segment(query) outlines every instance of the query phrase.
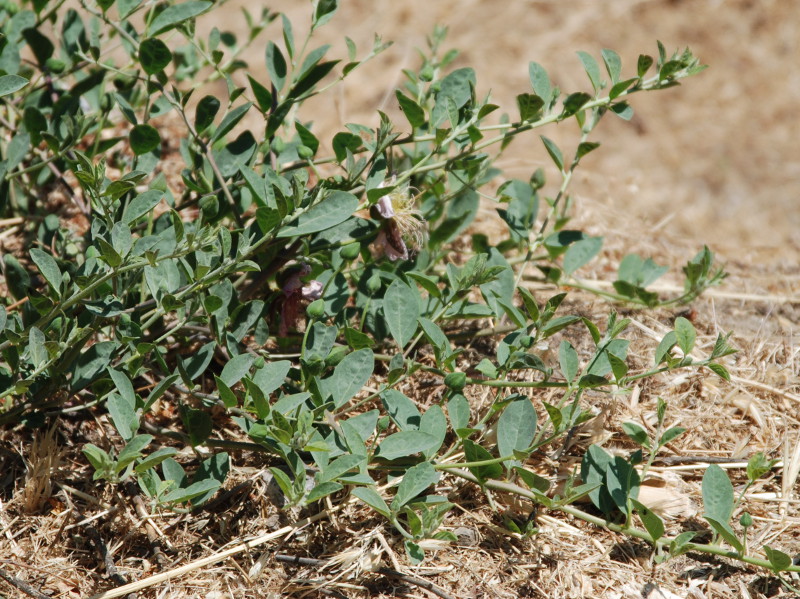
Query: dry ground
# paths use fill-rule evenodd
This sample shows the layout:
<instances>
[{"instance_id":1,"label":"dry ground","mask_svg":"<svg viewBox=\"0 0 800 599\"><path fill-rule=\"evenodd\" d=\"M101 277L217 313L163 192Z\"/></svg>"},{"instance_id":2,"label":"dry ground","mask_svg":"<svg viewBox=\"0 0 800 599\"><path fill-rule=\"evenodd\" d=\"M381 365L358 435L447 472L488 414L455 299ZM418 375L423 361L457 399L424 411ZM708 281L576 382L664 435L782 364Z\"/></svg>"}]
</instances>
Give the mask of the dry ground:
<instances>
[{"instance_id":1,"label":"dry ground","mask_svg":"<svg viewBox=\"0 0 800 599\"><path fill-rule=\"evenodd\" d=\"M732 273L726 283L692 305L703 354L719 330L732 330L740 352L729 361L735 379L729 384L706 374L658 379L613 402L596 398L601 415L580 439L580 443L603 442L607 448L630 448L619 433L621 421L650 419L658 395L670 404L670 423L690 430L668 450L671 455L742 457L761 450L785 463L752 489L743 506L755 516L750 545L770 544L794 555L800 546L797 471L800 467L800 392L798 343L800 186L797 109L800 98L800 1L651 0L527 1L345 0L335 20L320 34L343 56L345 33L366 49L376 31L396 44L342 87L335 102L317 106L311 116L321 132L334 133L346 122L375 123L376 108L396 114L391 92L400 82L399 69L416 66L415 51L435 22L450 26L449 46L464 50L456 66L475 66L481 93L491 89L496 102L510 108L515 94L527 90L527 63L532 59L544 65L563 90L586 87L575 50L617 49L630 70L640 52L654 53L656 38L672 49L688 45L711 68L676 89L634 98L634 122L607 119L594 135L604 146L585 161L573 188L578 224L606 237L604 255L582 274L588 279L609 280L622 254L639 251L676 269L706 242ZM415 583L369 574L351 577L339 570L275 563L272 552L326 558L347 549L382 549L384 564L436 584L454 597L687 597L698 598L794 596L762 572L733 562L691 555L652 568L645 547L555 514L541 513L539 534L526 539L502 531L502 517L491 512L480 495L447 480L460 507L446 523L466 535L463 545L445 547L418 568L409 567L389 528L365 510L349 506L295 534L166 581L139 592L140 597L409 596L434 596ZM131 581L174 569L235 546L242 539L280 529L294 517L275 511L262 475L263 461L248 452L235 455L232 494L214 508L189 516L157 515L146 531L135 504L85 480L90 472L72 439L82 436L85 422L68 420L52 439L38 438L39 452L23 445L14 431L0 431L0 567L50 596L81 597L111 586L92 537L100 534L121 577ZM698 513L703 463L655 468L663 485L650 490L664 505L670 533L691 527ZM626 312L635 321L633 358L644 363L676 313ZM536 135L517 141L501 163L509 175L523 177L548 162ZM570 308L602 320L610 307L591 297L574 294ZM283 1L271 5L298 20L307 18L307 3ZM263 45L257 43L247 57L257 75L263 67ZM576 132L565 125L545 133L568 145ZM153 554L153 543L162 545L166 559L160 566ZM729 468L736 486L744 481L740 465ZM0 597L19 592L0 580ZM679 283L676 275L665 277L666 289ZM253 569L266 548L260 575ZM230 28L240 22L232 10ZM308 593L322 579L330 583Z\"/></svg>"}]
</instances>

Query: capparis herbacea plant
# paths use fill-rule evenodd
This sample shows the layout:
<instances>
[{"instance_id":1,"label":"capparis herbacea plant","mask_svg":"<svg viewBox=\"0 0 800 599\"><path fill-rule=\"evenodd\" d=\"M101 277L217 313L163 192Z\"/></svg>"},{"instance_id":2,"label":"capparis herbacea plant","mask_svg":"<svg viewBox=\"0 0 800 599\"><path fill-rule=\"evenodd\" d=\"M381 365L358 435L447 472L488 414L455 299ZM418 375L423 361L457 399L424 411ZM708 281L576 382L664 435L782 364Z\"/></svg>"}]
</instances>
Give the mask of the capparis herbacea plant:
<instances>
[{"instance_id":1,"label":"capparis herbacea plant","mask_svg":"<svg viewBox=\"0 0 800 599\"><path fill-rule=\"evenodd\" d=\"M3 1L0 6L0 208L3 218L16 219L27 249L2 256L6 294L0 314L0 424L35 427L73 411L105 416L117 432L102 446L87 443L82 449L97 478L112 486L133 479L155 509L187 510L210 499L225 481L232 450L263 451L289 506L333 505L355 497L391 523L413 561L423 560L426 541L455 538L442 524L453 504L438 489L443 474L474 484L488 495L500 491L649 542L658 561L687 551L714 553L778 571L797 570L787 555L770 548L747 550L746 527L732 520L737 505L728 475L712 466L702 484L712 544L692 542L694 531L667 538L661 518L637 500L639 485L657 451L682 431L662 428L666 405L660 401L657 437L632 423L623 429L642 449L625 459L591 445L574 477L560 492L531 465L544 451L557 455L578 426L592 417L588 398L626 392L637 380L675 369L707 368L726 379L720 359L733 352L723 334L707 356L693 356L696 332L690 321L680 317L655 350L651 368L634 371L627 364L626 320L612 312L603 324L564 311L564 291L547 296L529 291L531 278L562 289L581 284L573 275L602 250L602 239L570 228L569 184L583 157L598 148L592 132L603 117L631 119L633 95L673 87L704 68L689 50L669 54L662 45L627 69L613 50L577 54L589 78L585 89L567 94L555 86L542 65L530 62L530 85L498 119L500 108L479 94L474 69L450 67L458 52L441 50L446 31L436 28L417 70L408 70L395 96L405 118L397 123L381 112L376 127L352 123L323 143L316 137L304 102L326 92L387 47L379 38L366 50L346 38L347 58L329 58L330 47L313 45L314 34L335 16L337 0L315 0L308 37L296 40L289 19L266 9L257 16L243 10L246 36L218 30L199 37L195 20L211 17L225 3L202 0L143 2L139 0ZM612 291L594 290L617 303L648 307L684 304L724 278L706 247L684 266L685 292L667 299L648 288L666 269L635 254L622 259ZM563 121L577 125L576 143L567 150L541 135L543 153L553 162L561 179L549 186L541 169L525 180L505 178L492 162L516 137ZM282 34L265 42L265 75L253 75L241 56L272 24ZM494 240L472 228L481 198L495 207L503 231ZM473 362L464 345L480 331L494 340L492 352ZM437 394L427 409L404 393L424 378ZM584 336L592 351L580 353L559 331ZM481 389L493 398L489 409L477 409L469 400ZM225 438L221 423L238 425L247 441ZM169 405L175 421L161 426L151 416ZM770 466L758 455L748 473L754 481ZM178 463L178 450L192 446L197 459ZM588 495L596 510L578 509L574 501ZM512 531L531 532L531 524L507 522ZM541 355L551 348L559 358L551 366Z\"/></svg>"}]
</instances>

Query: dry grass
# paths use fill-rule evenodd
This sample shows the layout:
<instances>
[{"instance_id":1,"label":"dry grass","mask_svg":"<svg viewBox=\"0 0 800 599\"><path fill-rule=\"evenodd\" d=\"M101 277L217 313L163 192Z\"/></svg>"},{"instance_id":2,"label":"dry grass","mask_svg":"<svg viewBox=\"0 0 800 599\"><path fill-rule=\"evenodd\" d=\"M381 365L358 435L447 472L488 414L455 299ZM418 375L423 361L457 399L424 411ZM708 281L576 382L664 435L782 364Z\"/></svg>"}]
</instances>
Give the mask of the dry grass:
<instances>
[{"instance_id":1,"label":"dry grass","mask_svg":"<svg viewBox=\"0 0 800 599\"><path fill-rule=\"evenodd\" d=\"M481 89L491 88L500 104L512 106L512 93L525 89L528 60L535 59L557 74L564 89L583 85L574 49L616 48L628 65L658 37L671 48L689 44L713 68L676 91L637 98L634 126L610 121L597 133L605 147L589 158L575 184L577 224L607 238L603 256L582 274L587 280L608 281L622 255L636 250L676 269L706 241L727 263L731 278L691 306L701 354L707 352L719 331L733 330L738 353L727 360L734 379L728 385L707 372L664 376L644 382L626 397L590 396L588 400L599 416L587 425L561 461L542 460L529 465L554 478L562 477L591 441L611 451L629 452L633 445L620 433L620 423L629 419L651 429L657 396L669 402L668 423L689 431L666 448L664 456L696 457L698 462L657 463L645 492L662 507L670 534L699 526L700 484L707 456L742 459L726 466L737 488L745 481L743 462L756 450L780 460L773 471L749 490L742 507L753 514L750 547L768 544L794 555L800 545L800 396L798 328L800 273L798 269L800 170L791 123L800 93L796 64L800 3L775 0L756 2L715 0L587 2L399 2L355 0L345 3L329 35L342 52L341 27L364 48L376 30L399 42L381 63L368 67L340 93L334 106L318 106L313 117L322 131L337 131L344 122L374 122L374 109L395 110L388 98L399 80L389 76L415 64L413 51L434 21L451 24L451 46L465 49L461 63L477 67ZM519 505L498 503L507 513L492 511L479 489L448 476L439 485L457 506L445 523L463 541L436 551L421 567L411 567L392 528L361 505L345 502L303 516L280 511L272 498L263 455L237 452L226 488L235 491L211 508L188 515L153 512L120 491L91 481L91 471L78 450L110 425L68 416L47 432L32 437L22 428L0 430L0 571L50 597L87 597L124 582L141 581L137 597L431 597L433 590L372 571L377 564L426 580L453 597L502 597L705 598L794 596L762 571L726 560L688 554L653 569L647 546L555 513L538 513L539 533L526 539L503 528L503 516L528 517ZM632 365L651 364L653 349L677 313L631 311ZM515 144L503 162L510 175L525 177L546 159L534 137ZM604 321L608 304L576 291L565 308ZM331 560L329 567L278 562L275 553ZM403 389L427 404L437 399L436 391ZM306 14L305 3L277 3L293 15ZM0 580L0 595L17 596L20 588ZM492 399L485 394L470 397L478 411ZM2 223L1 236L12 237L17 223ZM663 282L667 293L680 283L674 277ZM555 131L554 138L572 140L571 131ZM261 65L262 47L248 58Z\"/></svg>"}]
</instances>

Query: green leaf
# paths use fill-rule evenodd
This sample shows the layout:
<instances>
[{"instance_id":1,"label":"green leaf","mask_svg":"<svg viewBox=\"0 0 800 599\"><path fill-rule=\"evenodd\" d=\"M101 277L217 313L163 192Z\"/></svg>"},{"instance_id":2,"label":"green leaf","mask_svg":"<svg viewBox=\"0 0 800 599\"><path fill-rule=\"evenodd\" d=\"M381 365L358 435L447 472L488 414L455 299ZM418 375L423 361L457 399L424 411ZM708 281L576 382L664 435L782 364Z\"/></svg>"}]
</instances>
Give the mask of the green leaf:
<instances>
[{"instance_id":1,"label":"green leaf","mask_svg":"<svg viewBox=\"0 0 800 599\"><path fill-rule=\"evenodd\" d=\"M600 143L596 142L583 142L579 144L576 154L576 159L579 160L600 146Z\"/></svg>"},{"instance_id":2,"label":"green leaf","mask_svg":"<svg viewBox=\"0 0 800 599\"><path fill-rule=\"evenodd\" d=\"M244 117L253 104L251 102L247 102L229 111L228 113L227 113L214 133L211 139L212 143L221 139L231 131Z\"/></svg>"},{"instance_id":3,"label":"green leaf","mask_svg":"<svg viewBox=\"0 0 800 599\"><path fill-rule=\"evenodd\" d=\"M367 382L372 375L374 367L374 353L369 349L365 348L349 354L336 366L332 375L326 379L319 382L324 396L332 396L335 407L339 408L352 398Z\"/></svg>"},{"instance_id":4,"label":"green leaf","mask_svg":"<svg viewBox=\"0 0 800 599\"><path fill-rule=\"evenodd\" d=\"M269 89L254 79L248 73L248 79L259 109L263 113L268 112L272 107L273 96Z\"/></svg>"},{"instance_id":5,"label":"green leaf","mask_svg":"<svg viewBox=\"0 0 800 599\"><path fill-rule=\"evenodd\" d=\"M270 40L266 47L266 67L270 80L276 91L280 91L283 87L286 81L287 71L287 63L280 49Z\"/></svg>"},{"instance_id":6,"label":"green leaf","mask_svg":"<svg viewBox=\"0 0 800 599\"><path fill-rule=\"evenodd\" d=\"M529 75L532 87L534 92L547 103L549 104L552 93L552 85L546 71L542 66L535 62L529 62Z\"/></svg>"},{"instance_id":7,"label":"green leaf","mask_svg":"<svg viewBox=\"0 0 800 599\"><path fill-rule=\"evenodd\" d=\"M677 337L675 331L670 331L663 337L658 346L655 353L655 365L657 366L668 360L670 356L669 352L677 344Z\"/></svg>"},{"instance_id":8,"label":"green leaf","mask_svg":"<svg viewBox=\"0 0 800 599\"><path fill-rule=\"evenodd\" d=\"M44 35L35 27L23 29L22 34L29 47L35 56L40 68L46 68L48 59L52 57L54 52L54 45L50 39Z\"/></svg>"},{"instance_id":9,"label":"green leaf","mask_svg":"<svg viewBox=\"0 0 800 599\"><path fill-rule=\"evenodd\" d=\"M613 113L624 120L628 121L634 116L634 111L632 107L626 102L620 102L611 106L610 109Z\"/></svg>"},{"instance_id":10,"label":"green leaf","mask_svg":"<svg viewBox=\"0 0 800 599\"><path fill-rule=\"evenodd\" d=\"M719 465L713 464L707 468L702 481L702 494L706 519L711 518L724 523L729 522L733 511L734 503L734 489L727 474Z\"/></svg>"},{"instance_id":11,"label":"green leaf","mask_svg":"<svg viewBox=\"0 0 800 599\"><path fill-rule=\"evenodd\" d=\"M238 406L238 400L235 394L227 384L217 376L215 374L214 377L217 387L218 392L222 401L226 408L234 408Z\"/></svg>"},{"instance_id":12,"label":"green leaf","mask_svg":"<svg viewBox=\"0 0 800 599\"><path fill-rule=\"evenodd\" d=\"M740 554L742 554L744 549L743 543L741 541L730 526L727 521L719 520L708 515L704 515L704 517L709 523L714 531L716 532Z\"/></svg>"},{"instance_id":13,"label":"green leaf","mask_svg":"<svg viewBox=\"0 0 800 599\"><path fill-rule=\"evenodd\" d=\"M362 139L357 135L347 132L340 132L335 135L332 141L332 145L337 161L341 163L346 160L348 150L351 152L356 152L362 145Z\"/></svg>"},{"instance_id":14,"label":"green leaf","mask_svg":"<svg viewBox=\"0 0 800 599\"><path fill-rule=\"evenodd\" d=\"M115 427L119 433L124 439L129 440L134 436L139 427L139 419L135 411L135 406L131 404L119 394L115 393L111 393L108 398L107 403L107 407Z\"/></svg>"},{"instance_id":15,"label":"green leaf","mask_svg":"<svg viewBox=\"0 0 800 599\"><path fill-rule=\"evenodd\" d=\"M580 92L571 94L564 99L564 111L562 116L568 116L576 113L593 98L589 93Z\"/></svg>"},{"instance_id":16,"label":"green leaf","mask_svg":"<svg viewBox=\"0 0 800 599\"><path fill-rule=\"evenodd\" d=\"M212 359L216 345L216 341L210 341L199 349L189 355L188 359L179 358L183 368L188 378L187 384L195 379L205 372Z\"/></svg>"},{"instance_id":17,"label":"green leaf","mask_svg":"<svg viewBox=\"0 0 800 599\"><path fill-rule=\"evenodd\" d=\"M680 555L686 551L688 543L696 536L697 532L695 531L685 531L676 536L671 542L669 546L669 551L671 556L675 556Z\"/></svg>"},{"instance_id":18,"label":"green leaf","mask_svg":"<svg viewBox=\"0 0 800 599\"><path fill-rule=\"evenodd\" d=\"M425 115L424 111L414 100L403 94L400 90L396 90L396 96L399 103L400 107L413 129L420 127L425 124Z\"/></svg>"},{"instance_id":19,"label":"green leaf","mask_svg":"<svg viewBox=\"0 0 800 599\"><path fill-rule=\"evenodd\" d=\"M145 124L138 124L133 127L129 134L129 141L133 152L137 156L148 153L160 147L161 141L158 131L152 126Z\"/></svg>"},{"instance_id":20,"label":"green leaf","mask_svg":"<svg viewBox=\"0 0 800 599\"><path fill-rule=\"evenodd\" d=\"M236 356L226 363L220 375L220 379L229 387L233 387L238 382L248 373L250 368L255 360L256 356L248 353L244 353Z\"/></svg>"},{"instance_id":21,"label":"green leaf","mask_svg":"<svg viewBox=\"0 0 800 599\"><path fill-rule=\"evenodd\" d=\"M409 561L413 565L417 565L424 560L424 552L417 543L410 540L405 540L404 545Z\"/></svg>"},{"instance_id":22,"label":"green leaf","mask_svg":"<svg viewBox=\"0 0 800 599\"><path fill-rule=\"evenodd\" d=\"M25 87L29 82L29 80L23 77L16 75L2 75L0 78L0 97L11 94Z\"/></svg>"},{"instance_id":23,"label":"green leaf","mask_svg":"<svg viewBox=\"0 0 800 599\"><path fill-rule=\"evenodd\" d=\"M681 427L672 427L664 432L661 437L658 441L658 445L661 446L665 445L673 440L686 431L686 429Z\"/></svg>"},{"instance_id":24,"label":"green leaf","mask_svg":"<svg viewBox=\"0 0 800 599\"><path fill-rule=\"evenodd\" d=\"M477 462L489 460L496 458L490 452L481 446L467 439L463 439L462 441L466 462ZM494 478L501 478L504 472L501 464L496 463L482 466L473 466L469 467L469 471L481 481Z\"/></svg>"},{"instance_id":25,"label":"green leaf","mask_svg":"<svg viewBox=\"0 0 800 599\"><path fill-rule=\"evenodd\" d=\"M146 434L136 436L130 440L119 454L117 458L117 465L115 469L117 474L121 473L126 467L141 456L144 449L154 438L152 435Z\"/></svg>"},{"instance_id":26,"label":"green leaf","mask_svg":"<svg viewBox=\"0 0 800 599\"><path fill-rule=\"evenodd\" d=\"M365 462L366 458L364 455L345 454L335 459L322 469L317 475L317 481L320 483L336 480L350 471L358 468Z\"/></svg>"},{"instance_id":27,"label":"green leaf","mask_svg":"<svg viewBox=\"0 0 800 599\"><path fill-rule=\"evenodd\" d=\"M228 178L234 175L244 166L250 161L257 149L257 143L253 135L250 131L244 131L234 140L225 145L222 149L214 152L214 155L221 174L223 178Z\"/></svg>"},{"instance_id":28,"label":"green leaf","mask_svg":"<svg viewBox=\"0 0 800 599\"><path fill-rule=\"evenodd\" d=\"M154 190L149 190L135 197L124 209L122 217L122 221L125 225L129 225L134 222L138 218L147 214L159 203L164 195L164 191Z\"/></svg>"},{"instance_id":29,"label":"green leaf","mask_svg":"<svg viewBox=\"0 0 800 599\"><path fill-rule=\"evenodd\" d=\"M394 389L388 389L381 394L381 399L387 414L394 422L400 430L419 430L422 416L415 403L410 400L406 395Z\"/></svg>"},{"instance_id":30,"label":"green leaf","mask_svg":"<svg viewBox=\"0 0 800 599\"><path fill-rule=\"evenodd\" d=\"M559 347L559 361L561 370L567 382L571 383L575 378L577 374L579 366L579 358L577 352L570 342L566 340L562 340Z\"/></svg>"},{"instance_id":31,"label":"green leaf","mask_svg":"<svg viewBox=\"0 0 800 599\"><path fill-rule=\"evenodd\" d=\"M403 477L391 506L392 512L397 513L408 503L430 486L438 482L440 475L429 462L423 462L408 469Z\"/></svg>"},{"instance_id":32,"label":"green leaf","mask_svg":"<svg viewBox=\"0 0 800 599\"><path fill-rule=\"evenodd\" d=\"M219 481L212 479L206 479L194 483L185 488L179 488L172 491L162 498L163 503L184 503L202 495L209 494L214 492L222 485Z\"/></svg>"},{"instance_id":33,"label":"green leaf","mask_svg":"<svg viewBox=\"0 0 800 599\"><path fill-rule=\"evenodd\" d=\"M763 548L767 558L775 573L789 569L793 563L792 557L784 552L774 549L767 545L764 545Z\"/></svg>"},{"instance_id":34,"label":"green leaf","mask_svg":"<svg viewBox=\"0 0 800 599\"><path fill-rule=\"evenodd\" d=\"M637 63L637 73L640 78L644 76L652 65L654 63L653 58L647 55L639 55Z\"/></svg>"},{"instance_id":35,"label":"green leaf","mask_svg":"<svg viewBox=\"0 0 800 599\"><path fill-rule=\"evenodd\" d=\"M82 452L86 457L95 470L93 478L95 480L109 473L113 466L114 462L107 452L93 444L89 443L83 447Z\"/></svg>"},{"instance_id":36,"label":"green leaf","mask_svg":"<svg viewBox=\"0 0 800 599\"><path fill-rule=\"evenodd\" d=\"M637 497L640 480L638 473L631 463L621 457L618 456L613 459L606 472L606 484L608 491L619 510L624 514L629 514L628 501Z\"/></svg>"},{"instance_id":37,"label":"green leaf","mask_svg":"<svg viewBox=\"0 0 800 599\"><path fill-rule=\"evenodd\" d=\"M678 317L675 321L675 330L677 343L683 352L685 356L688 356L692 350L694 346L696 338L696 330L690 321L683 317Z\"/></svg>"},{"instance_id":38,"label":"green leaf","mask_svg":"<svg viewBox=\"0 0 800 599\"><path fill-rule=\"evenodd\" d=\"M36 265L47 282L54 291L60 296L60 288L62 277L60 270L54 258L49 254L37 248L32 248L30 251L31 258Z\"/></svg>"},{"instance_id":39,"label":"green leaf","mask_svg":"<svg viewBox=\"0 0 800 599\"><path fill-rule=\"evenodd\" d=\"M437 439L437 443L422 452L425 459L431 459L441 447L445 439L447 432L447 422L442 408L439 405L435 404L428 408L422 417L419 430L426 432Z\"/></svg>"},{"instance_id":40,"label":"green leaf","mask_svg":"<svg viewBox=\"0 0 800 599\"><path fill-rule=\"evenodd\" d=\"M321 26L328 22L335 14L338 8L338 0L318 0L312 21L312 30Z\"/></svg>"},{"instance_id":41,"label":"green leaf","mask_svg":"<svg viewBox=\"0 0 800 599\"><path fill-rule=\"evenodd\" d=\"M452 398L448 401L447 408L449 419L453 430L463 429L468 427L470 416L470 408L469 403L465 396L458 394L454 394Z\"/></svg>"},{"instance_id":42,"label":"green leaf","mask_svg":"<svg viewBox=\"0 0 800 599\"><path fill-rule=\"evenodd\" d=\"M615 502L610 495L606 485L606 474L610 470L613 459L607 452L595 444L589 446L582 460L580 475L585 484L598 486L590 491L589 496L593 504L599 509L606 514L613 512ZM548 407L548 411L553 419L554 412ZM557 419L561 419L560 413Z\"/></svg>"},{"instance_id":43,"label":"green leaf","mask_svg":"<svg viewBox=\"0 0 800 599\"><path fill-rule=\"evenodd\" d=\"M512 455L514 450L523 451L529 447L534 438L537 421L537 415L529 398L524 397L508 404L498 419L497 430L497 444L500 457Z\"/></svg>"},{"instance_id":44,"label":"green leaf","mask_svg":"<svg viewBox=\"0 0 800 599\"><path fill-rule=\"evenodd\" d=\"M570 275L582 266L589 262L593 257L597 255L602 247L603 241L603 237L588 237L580 240L571 245L567 250L564 256L563 263L563 269L565 274Z\"/></svg>"},{"instance_id":45,"label":"green leaf","mask_svg":"<svg viewBox=\"0 0 800 599\"><path fill-rule=\"evenodd\" d=\"M342 191L334 191L320 203L314 206L307 212L301 215L294 223L282 228L276 236L280 238L306 235L328 229L341 223L350 217L358 207L358 199L352 194Z\"/></svg>"},{"instance_id":46,"label":"green leaf","mask_svg":"<svg viewBox=\"0 0 800 599\"><path fill-rule=\"evenodd\" d=\"M202 0L189 0L189 1L169 6L156 16L150 24L149 30L150 36L155 36L165 32L188 20L197 16L205 12L212 7L213 2Z\"/></svg>"},{"instance_id":47,"label":"green leaf","mask_svg":"<svg viewBox=\"0 0 800 599\"><path fill-rule=\"evenodd\" d=\"M602 82L599 66L594 58L589 54L583 51L578 51L577 53L589 78L595 93L601 88Z\"/></svg>"},{"instance_id":48,"label":"green leaf","mask_svg":"<svg viewBox=\"0 0 800 599\"><path fill-rule=\"evenodd\" d=\"M337 482L333 482L329 481L316 485L308 494L305 499L305 504L308 505L320 500L327 496L339 491L345 486Z\"/></svg>"},{"instance_id":49,"label":"green leaf","mask_svg":"<svg viewBox=\"0 0 800 599\"><path fill-rule=\"evenodd\" d=\"M664 522L659 516L650 509L635 499L631 498L631 502L634 508L638 513L645 527L645 528L652 538L654 542L663 537L665 530Z\"/></svg>"},{"instance_id":50,"label":"green leaf","mask_svg":"<svg viewBox=\"0 0 800 599\"><path fill-rule=\"evenodd\" d=\"M73 367L72 374L71 391L75 393L81 390L94 381L97 376L106 369L110 362L111 356L116 348L116 343L109 341L101 341L93 345L84 352L80 356Z\"/></svg>"},{"instance_id":51,"label":"green leaf","mask_svg":"<svg viewBox=\"0 0 800 599\"><path fill-rule=\"evenodd\" d=\"M202 444L209 438L212 431L212 423L210 415L205 410L182 406L181 415L185 426L189 435L189 440L193 448Z\"/></svg>"},{"instance_id":52,"label":"green leaf","mask_svg":"<svg viewBox=\"0 0 800 599\"><path fill-rule=\"evenodd\" d=\"M746 472L749 481L754 482L771 470L771 469L776 462L776 460L769 460L763 452L757 452L748 460Z\"/></svg>"},{"instance_id":53,"label":"green leaf","mask_svg":"<svg viewBox=\"0 0 800 599\"><path fill-rule=\"evenodd\" d=\"M632 422L626 422L622 424L622 429L625 434L635 442L640 445L649 449L652 446L648 435L644 428L637 424Z\"/></svg>"},{"instance_id":54,"label":"green leaf","mask_svg":"<svg viewBox=\"0 0 800 599\"><path fill-rule=\"evenodd\" d=\"M131 234L130 227L124 223L120 222L116 222L113 227L111 232L112 242L112 246L121 258L127 256L133 246L133 238Z\"/></svg>"},{"instance_id":55,"label":"green leaf","mask_svg":"<svg viewBox=\"0 0 800 599\"><path fill-rule=\"evenodd\" d=\"M140 474L160 464L165 460L178 453L177 449L173 447L164 447L144 458L134 469L135 472Z\"/></svg>"},{"instance_id":56,"label":"green leaf","mask_svg":"<svg viewBox=\"0 0 800 599\"><path fill-rule=\"evenodd\" d=\"M298 98L310 90L320 81L338 64L338 60L319 62L303 75L291 89L289 93L289 98L294 99Z\"/></svg>"},{"instance_id":57,"label":"green leaf","mask_svg":"<svg viewBox=\"0 0 800 599\"><path fill-rule=\"evenodd\" d=\"M141 42L139 49L139 58L143 69L149 75L153 75L163 70L172 61L172 53L164 42L156 38L147 38Z\"/></svg>"},{"instance_id":58,"label":"green leaf","mask_svg":"<svg viewBox=\"0 0 800 599\"><path fill-rule=\"evenodd\" d=\"M375 455L376 457L391 461L398 458L412 455L424 451L438 443L438 440L433 436L424 432L415 430L397 432L387 437L381 442Z\"/></svg>"},{"instance_id":59,"label":"green leaf","mask_svg":"<svg viewBox=\"0 0 800 599\"><path fill-rule=\"evenodd\" d=\"M129 405L135 408L136 404L136 397L134 388L128 376L124 373L108 367L108 372L121 396Z\"/></svg>"},{"instance_id":60,"label":"green leaf","mask_svg":"<svg viewBox=\"0 0 800 599\"><path fill-rule=\"evenodd\" d=\"M530 121L534 120L540 116L542 108L544 104L544 100L537 95L526 93L517 95L516 99L520 114L520 121Z\"/></svg>"},{"instance_id":61,"label":"green leaf","mask_svg":"<svg viewBox=\"0 0 800 599\"><path fill-rule=\"evenodd\" d=\"M195 111L195 119L194 123L195 129L198 134L202 134L212 123L220 107L220 100L216 97L211 95L207 95L200 100L197 105Z\"/></svg>"},{"instance_id":62,"label":"green leaf","mask_svg":"<svg viewBox=\"0 0 800 599\"><path fill-rule=\"evenodd\" d=\"M553 141L549 139L544 136L540 136L540 137L544 144L548 153L558 168L562 171L564 170L563 156L560 150L557 145Z\"/></svg>"},{"instance_id":63,"label":"green leaf","mask_svg":"<svg viewBox=\"0 0 800 599\"><path fill-rule=\"evenodd\" d=\"M256 371L253 377L253 381L259 388L266 397L283 385L286 377L292 365L291 361L285 360L268 362L264 367Z\"/></svg>"},{"instance_id":64,"label":"green leaf","mask_svg":"<svg viewBox=\"0 0 800 599\"><path fill-rule=\"evenodd\" d=\"M48 361L48 354L45 345L46 338L43 332L38 328L34 326L31 326L28 336L29 342L29 352L31 363L36 370Z\"/></svg>"},{"instance_id":65,"label":"green leaf","mask_svg":"<svg viewBox=\"0 0 800 599\"><path fill-rule=\"evenodd\" d=\"M608 49L603 49L601 52L605 66L611 80L612 84L616 84L619 80L621 69L621 60L618 54L614 50Z\"/></svg>"},{"instance_id":66,"label":"green leaf","mask_svg":"<svg viewBox=\"0 0 800 599\"><path fill-rule=\"evenodd\" d=\"M383 305L384 315L389 331L401 350L412 339L417 329L417 320L420 315L419 306L419 297L416 289L412 289L400 279L396 279L389 287L385 293Z\"/></svg>"},{"instance_id":67,"label":"green leaf","mask_svg":"<svg viewBox=\"0 0 800 599\"><path fill-rule=\"evenodd\" d=\"M374 509L376 511L387 518L391 518L391 512L385 501L377 492L373 487L358 487L353 490L352 494Z\"/></svg>"}]
</instances>

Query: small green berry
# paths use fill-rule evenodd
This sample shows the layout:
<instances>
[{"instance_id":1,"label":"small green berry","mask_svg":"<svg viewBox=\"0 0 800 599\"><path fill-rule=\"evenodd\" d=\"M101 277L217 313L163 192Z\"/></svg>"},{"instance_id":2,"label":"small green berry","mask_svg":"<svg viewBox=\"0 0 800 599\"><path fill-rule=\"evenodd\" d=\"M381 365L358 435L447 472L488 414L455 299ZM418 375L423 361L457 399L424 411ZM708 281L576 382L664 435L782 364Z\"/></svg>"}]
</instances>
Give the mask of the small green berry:
<instances>
[{"instance_id":1,"label":"small green berry","mask_svg":"<svg viewBox=\"0 0 800 599\"><path fill-rule=\"evenodd\" d=\"M63 72L66 68L66 63L62 60L52 57L48 58L45 64L45 68L49 71L55 74L59 74Z\"/></svg>"},{"instance_id":2,"label":"small green berry","mask_svg":"<svg viewBox=\"0 0 800 599\"><path fill-rule=\"evenodd\" d=\"M376 271L367 281L366 284L367 289L370 294L374 294L380 289L381 285L381 281L380 277Z\"/></svg>"},{"instance_id":3,"label":"small green berry","mask_svg":"<svg viewBox=\"0 0 800 599\"><path fill-rule=\"evenodd\" d=\"M462 391L466 384L466 374L462 372L454 372L446 375L444 379L444 384L450 389L454 391L458 392Z\"/></svg>"},{"instance_id":4,"label":"small green berry","mask_svg":"<svg viewBox=\"0 0 800 599\"><path fill-rule=\"evenodd\" d=\"M310 303L306 309L306 313L309 318L314 319L319 319L323 317L325 312L325 304L324 300L320 298Z\"/></svg>"},{"instance_id":5,"label":"small green berry","mask_svg":"<svg viewBox=\"0 0 800 599\"><path fill-rule=\"evenodd\" d=\"M359 256L360 250L360 244L356 242L357 243L351 243L342 247L340 250L340 254L343 259L349 261L353 260Z\"/></svg>"}]
</instances>

